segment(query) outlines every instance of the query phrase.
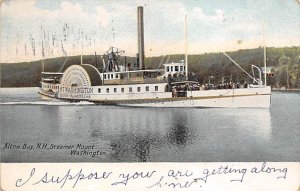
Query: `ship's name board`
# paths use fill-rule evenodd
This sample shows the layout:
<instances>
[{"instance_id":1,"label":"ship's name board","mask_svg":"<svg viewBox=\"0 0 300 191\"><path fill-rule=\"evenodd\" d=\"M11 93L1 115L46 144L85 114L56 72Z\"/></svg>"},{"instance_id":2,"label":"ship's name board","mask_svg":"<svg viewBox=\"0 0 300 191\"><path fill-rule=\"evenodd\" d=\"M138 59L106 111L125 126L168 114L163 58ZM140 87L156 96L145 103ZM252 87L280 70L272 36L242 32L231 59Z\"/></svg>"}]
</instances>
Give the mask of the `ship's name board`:
<instances>
[{"instance_id":1,"label":"ship's name board","mask_svg":"<svg viewBox=\"0 0 300 191\"><path fill-rule=\"evenodd\" d=\"M60 92L63 93L78 94L92 94L93 92L93 88L91 87L60 87Z\"/></svg>"},{"instance_id":2,"label":"ship's name board","mask_svg":"<svg viewBox=\"0 0 300 191\"><path fill-rule=\"evenodd\" d=\"M90 95L80 94L62 94L58 97L68 99L89 99L92 97Z\"/></svg>"}]
</instances>

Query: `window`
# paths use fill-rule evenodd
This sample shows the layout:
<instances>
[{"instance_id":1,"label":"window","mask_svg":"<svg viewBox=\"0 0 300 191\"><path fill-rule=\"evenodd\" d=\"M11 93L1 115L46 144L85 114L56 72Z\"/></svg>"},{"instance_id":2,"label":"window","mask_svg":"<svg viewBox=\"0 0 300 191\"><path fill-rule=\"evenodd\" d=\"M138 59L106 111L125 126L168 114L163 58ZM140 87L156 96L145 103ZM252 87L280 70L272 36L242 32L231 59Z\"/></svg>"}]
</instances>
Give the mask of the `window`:
<instances>
[{"instance_id":1,"label":"window","mask_svg":"<svg viewBox=\"0 0 300 191\"><path fill-rule=\"evenodd\" d=\"M121 88L121 92L124 92L124 88Z\"/></svg>"},{"instance_id":2,"label":"window","mask_svg":"<svg viewBox=\"0 0 300 191\"><path fill-rule=\"evenodd\" d=\"M113 74L111 74L111 79L113 79Z\"/></svg>"},{"instance_id":3,"label":"window","mask_svg":"<svg viewBox=\"0 0 300 191\"><path fill-rule=\"evenodd\" d=\"M116 74L116 78L118 78L118 74Z\"/></svg>"},{"instance_id":4,"label":"window","mask_svg":"<svg viewBox=\"0 0 300 191\"><path fill-rule=\"evenodd\" d=\"M108 73L107 78L110 79L110 75Z\"/></svg>"},{"instance_id":5,"label":"window","mask_svg":"<svg viewBox=\"0 0 300 191\"><path fill-rule=\"evenodd\" d=\"M101 93L101 88L98 88L98 93Z\"/></svg>"},{"instance_id":6,"label":"window","mask_svg":"<svg viewBox=\"0 0 300 191\"><path fill-rule=\"evenodd\" d=\"M175 66L175 71L178 71L178 66Z\"/></svg>"},{"instance_id":7,"label":"window","mask_svg":"<svg viewBox=\"0 0 300 191\"><path fill-rule=\"evenodd\" d=\"M132 92L132 87L129 87L129 92Z\"/></svg>"},{"instance_id":8,"label":"window","mask_svg":"<svg viewBox=\"0 0 300 191\"><path fill-rule=\"evenodd\" d=\"M114 93L117 93L117 88L114 88Z\"/></svg>"},{"instance_id":9,"label":"window","mask_svg":"<svg viewBox=\"0 0 300 191\"><path fill-rule=\"evenodd\" d=\"M166 67L167 72L171 71L170 70L169 66Z\"/></svg>"},{"instance_id":10,"label":"window","mask_svg":"<svg viewBox=\"0 0 300 191\"><path fill-rule=\"evenodd\" d=\"M183 71L183 66L180 66L180 71Z\"/></svg>"},{"instance_id":11,"label":"window","mask_svg":"<svg viewBox=\"0 0 300 191\"><path fill-rule=\"evenodd\" d=\"M171 66L170 69L171 72L173 72L173 66Z\"/></svg>"},{"instance_id":12,"label":"window","mask_svg":"<svg viewBox=\"0 0 300 191\"><path fill-rule=\"evenodd\" d=\"M155 91L158 91L158 86L155 86Z\"/></svg>"},{"instance_id":13,"label":"window","mask_svg":"<svg viewBox=\"0 0 300 191\"><path fill-rule=\"evenodd\" d=\"M146 86L145 89L147 91L149 91L149 86Z\"/></svg>"},{"instance_id":14,"label":"window","mask_svg":"<svg viewBox=\"0 0 300 191\"><path fill-rule=\"evenodd\" d=\"M137 91L140 92L141 91L141 87L137 87Z\"/></svg>"},{"instance_id":15,"label":"window","mask_svg":"<svg viewBox=\"0 0 300 191\"><path fill-rule=\"evenodd\" d=\"M106 79L106 74L104 74L104 79Z\"/></svg>"},{"instance_id":16,"label":"window","mask_svg":"<svg viewBox=\"0 0 300 191\"><path fill-rule=\"evenodd\" d=\"M109 88L107 88L106 91L106 93L109 93Z\"/></svg>"}]
</instances>

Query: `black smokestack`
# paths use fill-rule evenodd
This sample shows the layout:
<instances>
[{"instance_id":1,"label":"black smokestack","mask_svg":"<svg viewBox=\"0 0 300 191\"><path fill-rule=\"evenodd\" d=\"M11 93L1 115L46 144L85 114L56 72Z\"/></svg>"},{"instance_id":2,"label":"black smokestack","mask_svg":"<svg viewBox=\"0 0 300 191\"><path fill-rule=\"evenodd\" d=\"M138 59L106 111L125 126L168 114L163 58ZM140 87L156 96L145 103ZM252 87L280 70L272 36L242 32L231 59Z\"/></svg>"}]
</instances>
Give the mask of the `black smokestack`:
<instances>
[{"instance_id":1,"label":"black smokestack","mask_svg":"<svg viewBox=\"0 0 300 191\"><path fill-rule=\"evenodd\" d=\"M139 6L137 10L138 29L138 43L139 59L138 57L139 63L139 68L140 70L145 69L144 58L144 30L143 13L143 7L141 6Z\"/></svg>"}]
</instances>

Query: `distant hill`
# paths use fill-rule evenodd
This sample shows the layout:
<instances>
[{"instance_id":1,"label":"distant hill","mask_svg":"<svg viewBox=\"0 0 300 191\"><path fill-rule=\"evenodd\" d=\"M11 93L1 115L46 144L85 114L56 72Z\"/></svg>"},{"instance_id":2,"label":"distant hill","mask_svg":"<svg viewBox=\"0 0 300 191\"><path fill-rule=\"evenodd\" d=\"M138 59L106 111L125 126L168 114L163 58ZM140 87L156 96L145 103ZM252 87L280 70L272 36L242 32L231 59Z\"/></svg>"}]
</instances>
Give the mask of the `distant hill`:
<instances>
[{"instance_id":1,"label":"distant hill","mask_svg":"<svg viewBox=\"0 0 300 191\"><path fill-rule=\"evenodd\" d=\"M221 53L204 53L206 54L193 55L189 55L189 71L193 74L191 78L200 82L201 83L208 83L208 76L214 76L211 79L212 83L220 83L223 77L225 81L233 80L242 83L245 79L249 82L252 81L226 57ZM278 87L287 86L290 88L300 88L300 46L294 47L275 48L269 47L267 49L267 65L275 67L274 70L274 76L267 76L268 84ZM36 61L32 62L12 63L0 63L1 79L1 87L29 87L40 86L40 82L42 67L42 61ZM263 48L240 50L227 53L247 71L250 72L252 64L263 68ZM69 66L75 64L80 64L80 56L70 56L63 67L63 64L66 59L65 57L53 58L44 60L45 71L50 72L64 71ZM146 68L156 69L160 65L161 69L169 56L165 56L162 62L163 55L159 57L146 57L145 62ZM97 66L100 70L102 67L102 62L99 55L97 58L97 64L95 64L96 59L94 55L85 55L83 58L83 62ZM168 62L178 62L185 59L183 54L177 54L175 55L170 55ZM134 63L134 58L130 57L126 57L127 63ZM126 58L120 58L124 60Z\"/></svg>"}]
</instances>

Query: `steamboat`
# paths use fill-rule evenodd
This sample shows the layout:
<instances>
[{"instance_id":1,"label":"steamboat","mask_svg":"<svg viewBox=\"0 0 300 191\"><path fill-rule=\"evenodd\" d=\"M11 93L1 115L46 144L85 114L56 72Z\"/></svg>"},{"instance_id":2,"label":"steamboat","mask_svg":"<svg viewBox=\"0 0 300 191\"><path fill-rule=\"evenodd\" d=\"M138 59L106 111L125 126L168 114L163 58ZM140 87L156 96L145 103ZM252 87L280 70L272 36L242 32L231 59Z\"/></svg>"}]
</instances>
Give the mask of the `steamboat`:
<instances>
[{"instance_id":1,"label":"steamboat","mask_svg":"<svg viewBox=\"0 0 300 191\"><path fill-rule=\"evenodd\" d=\"M260 77L258 79L248 73L243 69L225 53L226 56L253 79L254 84L241 87L237 84L230 83L223 85L218 89L205 86L196 81L190 79L188 74L187 40L185 40L185 60L178 62L165 63L162 69L145 69L144 58L144 40L143 7L137 7L138 33L138 54L135 67L131 66L125 59L120 59L124 51L112 46L102 57L102 69L90 64L85 64L81 61L81 65L72 65L66 68L65 72L42 72L41 86L39 93L46 96L69 101L87 101L105 105L115 105L139 107L197 107L201 108L220 107L232 107L237 108L241 107L258 108L269 108L271 99L271 88L266 85L266 72L265 75L265 83L262 82L261 71L259 68L253 65L252 70L257 69ZM185 38L187 33L185 23Z\"/></svg>"}]
</instances>

